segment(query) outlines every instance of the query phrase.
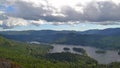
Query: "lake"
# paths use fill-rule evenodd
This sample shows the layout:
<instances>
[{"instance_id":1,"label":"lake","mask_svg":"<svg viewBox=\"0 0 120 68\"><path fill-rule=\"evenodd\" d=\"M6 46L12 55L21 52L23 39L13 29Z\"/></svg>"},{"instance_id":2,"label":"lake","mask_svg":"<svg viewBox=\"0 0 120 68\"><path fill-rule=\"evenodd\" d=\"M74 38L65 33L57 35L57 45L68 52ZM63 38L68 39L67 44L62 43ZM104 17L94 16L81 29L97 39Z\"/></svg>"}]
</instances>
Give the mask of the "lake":
<instances>
[{"instance_id":1,"label":"lake","mask_svg":"<svg viewBox=\"0 0 120 68\"><path fill-rule=\"evenodd\" d=\"M69 52L78 54L82 54L81 53L73 51L72 47L73 49L73 47L82 48L85 50L86 50L87 55L92 58L98 61L99 64L108 64L112 62L120 62L120 55L118 55L118 51L112 50L106 50L106 53L98 53L100 54L96 53L97 50L101 50L101 49L93 47L87 46L82 46L78 45L80 46L76 45L78 46L74 45L64 45L54 44L51 46L55 47L51 50L50 49L50 53L63 52L64 52L64 49L62 48L66 48L65 47L70 49Z\"/></svg>"}]
</instances>

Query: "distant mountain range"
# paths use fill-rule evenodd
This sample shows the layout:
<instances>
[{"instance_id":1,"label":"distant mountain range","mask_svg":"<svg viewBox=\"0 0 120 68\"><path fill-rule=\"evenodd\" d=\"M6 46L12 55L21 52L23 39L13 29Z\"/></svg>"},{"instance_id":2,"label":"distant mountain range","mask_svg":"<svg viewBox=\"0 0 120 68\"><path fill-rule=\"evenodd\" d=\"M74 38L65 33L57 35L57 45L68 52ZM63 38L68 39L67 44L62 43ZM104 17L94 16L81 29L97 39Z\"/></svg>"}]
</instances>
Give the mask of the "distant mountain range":
<instances>
[{"instance_id":1,"label":"distant mountain range","mask_svg":"<svg viewBox=\"0 0 120 68\"><path fill-rule=\"evenodd\" d=\"M98 47L105 48L118 48L119 50L120 46L120 28L109 28L111 29L97 30L90 30L82 32L80 31L60 31L46 30L42 30L34 31L36 30L22 31L1 31L0 34L7 38L19 41L27 42L34 41L45 43L50 43L65 44L84 45L84 46L86 45Z\"/></svg>"},{"instance_id":2,"label":"distant mountain range","mask_svg":"<svg viewBox=\"0 0 120 68\"><path fill-rule=\"evenodd\" d=\"M85 34L90 34L103 35L120 35L120 28L108 28L110 29L98 30L90 30L82 32L80 33Z\"/></svg>"},{"instance_id":3,"label":"distant mountain range","mask_svg":"<svg viewBox=\"0 0 120 68\"><path fill-rule=\"evenodd\" d=\"M33 34L37 34L35 33L40 34L46 34L49 33L49 34L53 33L51 34L56 33L61 33L65 34L70 33L83 34L88 34L92 35L90 34L97 35L119 35L120 33L120 28L110 28L101 30L96 29L84 31L69 31L65 30L61 31L47 30L35 30L21 31L0 31L0 34L7 35L22 35Z\"/></svg>"}]
</instances>

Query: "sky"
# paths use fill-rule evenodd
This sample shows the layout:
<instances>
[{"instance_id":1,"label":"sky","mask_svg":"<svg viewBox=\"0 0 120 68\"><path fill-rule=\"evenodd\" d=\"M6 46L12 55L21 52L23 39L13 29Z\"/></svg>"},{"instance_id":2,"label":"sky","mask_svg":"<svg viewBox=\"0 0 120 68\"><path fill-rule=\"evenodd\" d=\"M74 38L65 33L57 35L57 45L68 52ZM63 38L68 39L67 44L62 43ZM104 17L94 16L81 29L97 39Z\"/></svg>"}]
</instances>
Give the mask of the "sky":
<instances>
[{"instance_id":1,"label":"sky","mask_svg":"<svg viewBox=\"0 0 120 68\"><path fill-rule=\"evenodd\" d=\"M93 29L98 29L115 28L120 28L120 0L0 0L0 31L7 30L70 30L83 31Z\"/></svg>"}]
</instances>

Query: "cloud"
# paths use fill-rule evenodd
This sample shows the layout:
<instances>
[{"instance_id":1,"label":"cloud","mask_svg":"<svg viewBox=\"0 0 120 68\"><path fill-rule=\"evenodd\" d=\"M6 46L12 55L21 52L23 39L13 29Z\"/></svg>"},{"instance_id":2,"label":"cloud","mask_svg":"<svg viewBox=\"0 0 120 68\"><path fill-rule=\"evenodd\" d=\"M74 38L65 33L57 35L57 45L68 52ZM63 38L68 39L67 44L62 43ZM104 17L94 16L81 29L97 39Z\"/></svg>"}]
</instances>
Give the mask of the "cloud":
<instances>
[{"instance_id":1,"label":"cloud","mask_svg":"<svg viewBox=\"0 0 120 68\"><path fill-rule=\"evenodd\" d=\"M108 25L119 24L118 22L120 21L120 3L116 3L112 1L92 1L84 5L80 3L77 3L76 6L68 6L70 5L59 7L61 8L57 8L51 5L48 0L39 0L41 1L35 0L4 0L0 0L0 2L2 2L0 9L0 21L2 21L1 26L1 27L6 28L12 28L16 26L24 26L30 24L37 25L37 26L41 24L53 24L57 25L62 24L74 24L95 22L94 24Z\"/></svg>"},{"instance_id":2,"label":"cloud","mask_svg":"<svg viewBox=\"0 0 120 68\"><path fill-rule=\"evenodd\" d=\"M4 29L8 29L12 28L16 26L24 26L28 25L28 22L26 20L18 18L8 17L8 19L6 20L4 20L0 22L0 26Z\"/></svg>"},{"instance_id":3,"label":"cloud","mask_svg":"<svg viewBox=\"0 0 120 68\"><path fill-rule=\"evenodd\" d=\"M119 13L120 9L120 4L118 4L118 5L110 1L106 1L102 2L97 2L93 3L95 2L90 3L85 7L84 12L85 19L89 21L96 22L112 21L119 21L120 19L120 11Z\"/></svg>"}]
</instances>

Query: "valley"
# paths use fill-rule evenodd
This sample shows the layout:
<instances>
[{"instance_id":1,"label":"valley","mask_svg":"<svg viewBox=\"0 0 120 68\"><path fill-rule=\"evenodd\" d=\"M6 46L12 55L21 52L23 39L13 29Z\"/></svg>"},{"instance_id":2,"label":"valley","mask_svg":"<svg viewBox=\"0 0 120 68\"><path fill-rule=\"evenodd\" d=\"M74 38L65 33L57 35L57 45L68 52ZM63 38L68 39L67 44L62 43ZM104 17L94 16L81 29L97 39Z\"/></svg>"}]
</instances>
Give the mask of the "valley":
<instances>
[{"instance_id":1,"label":"valley","mask_svg":"<svg viewBox=\"0 0 120 68\"><path fill-rule=\"evenodd\" d=\"M0 0L0 68L120 68L120 0Z\"/></svg>"}]
</instances>

